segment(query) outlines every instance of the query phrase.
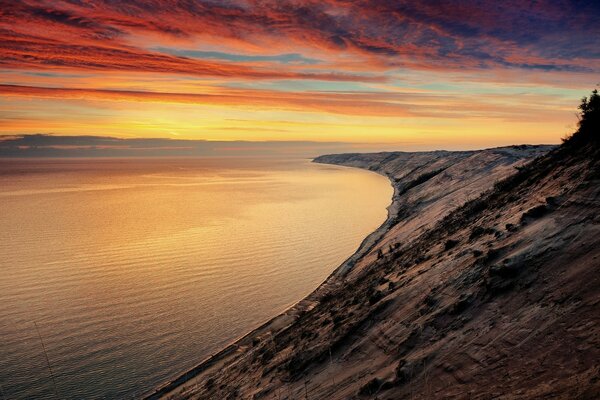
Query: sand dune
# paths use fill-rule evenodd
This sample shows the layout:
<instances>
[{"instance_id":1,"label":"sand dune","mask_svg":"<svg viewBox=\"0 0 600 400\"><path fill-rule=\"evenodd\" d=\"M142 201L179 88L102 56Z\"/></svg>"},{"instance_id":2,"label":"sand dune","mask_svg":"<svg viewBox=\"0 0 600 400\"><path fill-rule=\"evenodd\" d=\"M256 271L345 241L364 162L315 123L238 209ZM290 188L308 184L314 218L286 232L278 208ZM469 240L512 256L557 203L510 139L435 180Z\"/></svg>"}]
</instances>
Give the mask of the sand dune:
<instances>
[{"instance_id":1,"label":"sand dune","mask_svg":"<svg viewBox=\"0 0 600 400\"><path fill-rule=\"evenodd\" d=\"M596 214L600 192L593 159L566 156L556 149L525 168L523 164L551 148L523 146L471 152L388 153L320 157L317 161L368 168L391 177L396 191L388 221L315 292L288 311L254 331L151 396L155 398L341 399L352 398L533 398L552 396L559 398L586 398L598 393L600 383L596 379L598 358L596 273L600 252L595 239L600 232Z\"/></svg>"}]
</instances>

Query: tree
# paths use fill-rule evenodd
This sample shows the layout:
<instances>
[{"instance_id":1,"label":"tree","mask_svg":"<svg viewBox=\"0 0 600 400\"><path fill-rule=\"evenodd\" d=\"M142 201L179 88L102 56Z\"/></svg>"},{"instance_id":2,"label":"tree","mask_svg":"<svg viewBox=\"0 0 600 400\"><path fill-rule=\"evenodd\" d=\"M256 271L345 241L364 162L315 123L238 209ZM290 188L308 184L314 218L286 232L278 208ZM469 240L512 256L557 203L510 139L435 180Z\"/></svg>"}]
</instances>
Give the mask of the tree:
<instances>
[{"instance_id":1,"label":"tree","mask_svg":"<svg viewBox=\"0 0 600 400\"><path fill-rule=\"evenodd\" d=\"M597 89L594 89L589 97L582 97L581 104L577 107L580 111L578 115L579 120L578 125L578 129L571 137L567 139L567 142L575 144L582 144L590 142L596 143L600 142L600 96Z\"/></svg>"}]
</instances>

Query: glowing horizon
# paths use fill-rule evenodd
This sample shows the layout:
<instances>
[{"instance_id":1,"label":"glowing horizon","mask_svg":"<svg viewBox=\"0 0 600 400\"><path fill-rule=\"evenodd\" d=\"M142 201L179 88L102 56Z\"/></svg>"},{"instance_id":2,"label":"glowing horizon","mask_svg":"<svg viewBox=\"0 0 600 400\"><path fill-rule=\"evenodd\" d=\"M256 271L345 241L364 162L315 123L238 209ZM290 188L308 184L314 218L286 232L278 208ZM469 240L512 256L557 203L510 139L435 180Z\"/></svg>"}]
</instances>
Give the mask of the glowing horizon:
<instances>
[{"instance_id":1,"label":"glowing horizon","mask_svg":"<svg viewBox=\"0 0 600 400\"><path fill-rule=\"evenodd\" d=\"M576 127L575 108L580 98L597 83L600 67L597 42L600 5L543 1L529 6L516 2L430 2L423 4L412 2L313 0L268 1L238 0L226 3L165 1L157 3L138 1L116 4L108 2L18 1L0 10L0 135L46 134L108 136L122 138L167 138L223 141L254 140L378 143L405 149L450 148L479 148L522 143L556 143Z\"/></svg>"}]
</instances>

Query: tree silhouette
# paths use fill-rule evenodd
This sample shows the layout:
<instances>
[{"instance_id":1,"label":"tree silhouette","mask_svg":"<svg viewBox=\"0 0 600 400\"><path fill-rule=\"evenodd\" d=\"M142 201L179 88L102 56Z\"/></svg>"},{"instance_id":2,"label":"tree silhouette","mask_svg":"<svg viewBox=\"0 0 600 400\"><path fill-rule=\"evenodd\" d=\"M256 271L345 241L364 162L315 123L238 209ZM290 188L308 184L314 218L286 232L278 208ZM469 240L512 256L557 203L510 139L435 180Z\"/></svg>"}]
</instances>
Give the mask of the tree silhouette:
<instances>
[{"instance_id":1,"label":"tree silhouette","mask_svg":"<svg viewBox=\"0 0 600 400\"><path fill-rule=\"evenodd\" d=\"M580 111L578 115L579 120L578 125L578 129L571 137L567 139L567 143L578 144L583 144L593 142L596 144L600 141L600 96L597 89L594 89L589 97L583 97L578 108Z\"/></svg>"}]
</instances>

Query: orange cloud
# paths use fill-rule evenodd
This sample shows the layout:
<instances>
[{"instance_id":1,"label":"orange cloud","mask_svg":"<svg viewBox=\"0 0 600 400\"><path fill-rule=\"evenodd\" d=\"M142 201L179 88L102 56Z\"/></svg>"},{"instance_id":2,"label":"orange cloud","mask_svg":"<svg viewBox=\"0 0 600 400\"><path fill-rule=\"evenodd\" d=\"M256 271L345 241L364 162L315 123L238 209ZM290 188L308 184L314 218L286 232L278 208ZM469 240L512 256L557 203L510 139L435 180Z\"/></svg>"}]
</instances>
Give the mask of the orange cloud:
<instances>
[{"instance_id":1,"label":"orange cloud","mask_svg":"<svg viewBox=\"0 0 600 400\"><path fill-rule=\"evenodd\" d=\"M58 0L52 2L38 1L14 2L0 10L0 66L7 68L76 69L160 72L178 74L256 79L303 79L367 81L384 77L347 75L341 72L348 64L346 55L352 55L379 72L399 67L430 69L446 69L505 67L548 70L598 70L591 61L598 59L597 43L592 39L600 34L597 19L600 15L600 7L567 1L561 3L545 0L530 4L512 0L501 4L491 1L467 1L459 3L441 0L428 2L364 0L350 2L342 0L234 1L220 4L212 1L111 2L99 0L84 3ZM153 44L194 47L198 46L268 54L292 48L318 55L325 60L330 71L310 72L315 67L277 66L269 63L259 66L198 59L165 54L147 49Z\"/></svg>"},{"instance_id":2,"label":"orange cloud","mask_svg":"<svg viewBox=\"0 0 600 400\"><path fill-rule=\"evenodd\" d=\"M52 131L72 134L94 130L96 134L134 135L196 135L231 136L229 129L248 130L243 139L277 135L333 135L338 139L378 135L389 142L399 135L423 135L438 141L446 135L486 135L483 123L498 122L492 132L529 132L532 112L546 124L537 126L536 140L563 128L573 115L568 107L581 95L573 90L595 84L600 67L598 47L600 7L597 2L540 0L535 2L476 0L435 0L424 2L405 0L232 0L225 2L209 0L114 1L26 0L5 3L0 9L0 90L3 108L0 123L3 133ZM269 120L293 119L293 132L270 125ZM318 124L309 131L297 121L307 121L306 111ZM227 118L251 118L255 123L230 125ZM198 110L210 117L190 120L187 115ZM130 102L158 103L141 106Z\"/></svg>"},{"instance_id":3,"label":"orange cloud","mask_svg":"<svg viewBox=\"0 0 600 400\"><path fill-rule=\"evenodd\" d=\"M336 93L302 92L298 93L262 90L237 90L223 91L217 94L181 93L150 92L142 91L69 88L55 88L13 85L0 85L0 95L13 96L70 99L79 99L125 101L199 104L213 106L218 105L279 108L300 111L317 111L351 115L408 117L413 114L405 106L391 102L389 96L384 93L380 95L376 93Z\"/></svg>"}]
</instances>

